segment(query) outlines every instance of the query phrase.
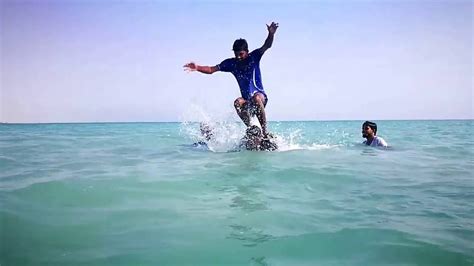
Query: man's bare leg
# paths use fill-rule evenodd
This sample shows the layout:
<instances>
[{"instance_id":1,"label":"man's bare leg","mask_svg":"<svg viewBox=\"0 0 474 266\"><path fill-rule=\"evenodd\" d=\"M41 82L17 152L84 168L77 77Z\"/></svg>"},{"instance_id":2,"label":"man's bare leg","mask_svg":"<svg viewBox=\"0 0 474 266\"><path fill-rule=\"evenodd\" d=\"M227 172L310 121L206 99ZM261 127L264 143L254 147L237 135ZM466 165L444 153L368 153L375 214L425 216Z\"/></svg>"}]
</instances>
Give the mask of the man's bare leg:
<instances>
[{"instance_id":1,"label":"man's bare leg","mask_svg":"<svg viewBox=\"0 0 474 266\"><path fill-rule=\"evenodd\" d=\"M240 97L234 101L234 106L236 110L237 113L246 126L249 127L250 125L250 115L248 111L248 109L246 105L248 104L246 100L244 98Z\"/></svg>"},{"instance_id":2,"label":"man's bare leg","mask_svg":"<svg viewBox=\"0 0 474 266\"><path fill-rule=\"evenodd\" d=\"M264 136L265 138L268 134L267 129L266 116L265 111L265 107L264 103L265 101L265 97L264 95L260 93L256 93L252 98L251 100L253 104L256 109L256 114L262 128L262 132Z\"/></svg>"}]
</instances>

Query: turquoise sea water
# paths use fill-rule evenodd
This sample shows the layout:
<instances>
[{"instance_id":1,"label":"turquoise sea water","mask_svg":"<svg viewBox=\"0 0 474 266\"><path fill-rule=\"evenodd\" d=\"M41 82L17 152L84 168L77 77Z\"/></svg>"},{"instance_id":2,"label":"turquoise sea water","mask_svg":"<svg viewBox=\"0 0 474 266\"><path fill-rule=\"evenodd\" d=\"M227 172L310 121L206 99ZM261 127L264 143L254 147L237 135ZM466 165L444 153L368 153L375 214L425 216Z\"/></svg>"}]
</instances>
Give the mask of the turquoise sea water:
<instances>
[{"instance_id":1,"label":"turquoise sea water","mask_svg":"<svg viewBox=\"0 0 474 266\"><path fill-rule=\"evenodd\" d=\"M193 147L192 143L198 140L197 124L157 123L55 124L31 125L0 125L0 265L7 265L474 265L474 141L472 120L456 121L378 121L379 133L392 147L384 150L361 146L360 121L316 122L272 122L268 128L278 136L281 152L228 152L245 131L240 123L216 124L216 141L210 144L210 150Z\"/></svg>"}]
</instances>

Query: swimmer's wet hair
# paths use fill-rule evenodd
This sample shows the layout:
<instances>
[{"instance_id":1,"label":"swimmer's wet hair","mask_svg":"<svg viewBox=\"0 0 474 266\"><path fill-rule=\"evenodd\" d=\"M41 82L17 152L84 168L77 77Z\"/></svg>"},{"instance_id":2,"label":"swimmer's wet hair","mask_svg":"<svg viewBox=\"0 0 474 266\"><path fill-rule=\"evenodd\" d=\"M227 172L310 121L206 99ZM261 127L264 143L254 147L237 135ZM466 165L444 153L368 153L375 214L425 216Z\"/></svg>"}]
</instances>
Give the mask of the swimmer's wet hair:
<instances>
[{"instance_id":1,"label":"swimmer's wet hair","mask_svg":"<svg viewBox=\"0 0 474 266\"><path fill-rule=\"evenodd\" d=\"M369 121L365 121L362 126L364 129L367 126L371 128L374 131L374 135L376 135L377 131L377 124L374 122Z\"/></svg>"}]
</instances>

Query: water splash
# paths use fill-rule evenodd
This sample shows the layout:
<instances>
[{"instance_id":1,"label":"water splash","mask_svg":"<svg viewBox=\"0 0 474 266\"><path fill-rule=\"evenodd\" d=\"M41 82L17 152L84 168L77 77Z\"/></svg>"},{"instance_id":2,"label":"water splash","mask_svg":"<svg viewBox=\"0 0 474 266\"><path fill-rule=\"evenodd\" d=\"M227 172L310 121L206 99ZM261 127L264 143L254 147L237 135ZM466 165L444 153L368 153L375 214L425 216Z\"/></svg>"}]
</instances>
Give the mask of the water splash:
<instances>
[{"instance_id":1,"label":"water splash","mask_svg":"<svg viewBox=\"0 0 474 266\"><path fill-rule=\"evenodd\" d=\"M341 145L326 144L316 143L306 143L304 138L302 129L297 128L289 131L288 135L286 136L283 134L276 134L276 138L275 138L279 148L278 151L306 150L313 150L330 149Z\"/></svg>"},{"instance_id":2,"label":"water splash","mask_svg":"<svg viewBox=\"0 0 474 266\"><path fill-rule=\"evenodd\" d=\"M180 133L189 139L190 141L195 143L201 141L206 143L209 150L215 152L226 152L236 150L240 143L245 131L245 127L242 123L235 120L235 113L230 112L218 114L211 114L210 112L206 111L204 107L195 104L190 106L183 115L180 129ZM201 123L206 125L212 130L212 137L208 140L201 134L200 127Z\"/></svg>"},{"instance_id":3,"label":"water splash","mask_svg":"<svg viewBox=\"0 0 474 266\"><path fill-rule=\"evenodd\" d=\"M231 111L219 114L211 113L201 106L192 103L183 115L180 130L181 135L185 136L191 143L206 142L208 151L217 152L226 152L239 150L239 145L245 133L246 126L239 120L237 122L235 112ZM341 146L341 144L320 143L305 141L304 130L297 127L283 129L285 130L282 133L281 130L273 131L274 140L277 144L280 152L296 150L316 150L329 149ZM212 131L212 138L208 141L201 133L200 128L200 124L206 124ZM259 125L258 121L256 117L252 117L251 122L252 125Z\"/></svg>"}]
</instances>

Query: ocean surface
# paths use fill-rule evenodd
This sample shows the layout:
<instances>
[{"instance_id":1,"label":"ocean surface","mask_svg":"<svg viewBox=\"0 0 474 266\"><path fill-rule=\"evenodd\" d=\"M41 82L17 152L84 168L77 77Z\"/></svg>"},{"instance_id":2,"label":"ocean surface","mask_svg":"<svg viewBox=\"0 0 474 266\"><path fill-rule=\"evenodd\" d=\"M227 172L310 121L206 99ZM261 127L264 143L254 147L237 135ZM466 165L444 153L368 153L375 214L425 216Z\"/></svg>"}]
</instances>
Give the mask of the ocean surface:
<instances>
[{"instance_id":1,"label":"ocean surface","mask_svg":"<svg viewBox=\"0 0 474 266\"><path fill-rule=\"evenodd\" d=\"M270 122L268 129L277 136L280 152L234 151L245 129L239 122L214 122L215 138L207 148L191 145L200 139L198 123L121 123L0 125L0 265L330 265L474 265L474 153L473 120L448 121L378 121L378 134L391 145L387 150L361 146L361 121L295 122Z\"/></svg>"}]
</instances>

